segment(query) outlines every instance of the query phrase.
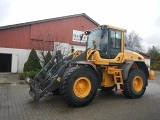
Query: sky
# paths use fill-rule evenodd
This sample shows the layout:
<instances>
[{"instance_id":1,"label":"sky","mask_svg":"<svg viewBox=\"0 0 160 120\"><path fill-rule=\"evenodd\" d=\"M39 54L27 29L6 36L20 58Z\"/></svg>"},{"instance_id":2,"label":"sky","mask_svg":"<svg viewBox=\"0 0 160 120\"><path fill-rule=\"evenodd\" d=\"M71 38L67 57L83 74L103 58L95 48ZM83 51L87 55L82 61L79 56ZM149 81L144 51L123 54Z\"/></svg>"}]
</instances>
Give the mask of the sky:
<instances>
[{"instance_id":1,"label":"sky","mask_svg":"<svg viewBox=\"0 0 160 120\"><path fill-rule=\"evenodd\" d=\"M148 47L155 46L160 46L160 33L159 35L160 29L160 0L97 0L93 1L89 0L88 1L84 0L76 1L78 0L0 0L0 26L4 26L9 25L21 23L33 21L46 19L65 16L70 15L85 13L86 14L98 23L101 24L106 24L122 28L127 29L128 32L132 30L133 30L137 33L142 37L142 46L146 49L148 49Z\"/></svg>"}]
</instances>

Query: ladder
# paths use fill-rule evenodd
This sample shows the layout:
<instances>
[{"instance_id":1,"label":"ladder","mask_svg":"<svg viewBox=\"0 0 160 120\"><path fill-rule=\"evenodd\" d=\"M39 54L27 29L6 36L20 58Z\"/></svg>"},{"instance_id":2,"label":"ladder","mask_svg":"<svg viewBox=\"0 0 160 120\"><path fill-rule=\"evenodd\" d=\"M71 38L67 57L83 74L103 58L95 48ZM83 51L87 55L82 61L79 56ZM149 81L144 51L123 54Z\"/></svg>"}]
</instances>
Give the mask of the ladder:
<instances>
[{"instance_id":1,"label":"ladder","mask_svg":"<svg viewBox=\"0 0 160 120\"><path fill-rule=\"evenodd\" d=\"M121 88L121 85L123 85L122 70L123 69L119 69L116 67L108 67L108 74L112 74L114 79L114 84L115 82L116 88L115 87L116 91L122 92L123 90L123 88Z\"/></svg>"},{"instance_id":2,"label":"ladder","mask_svg":"<svg viewBox=\"0 0 160 120\"><path fill-rule=\"evenodd\" d=\"M122 69L115 69L113 76L114 76L114 80L115 84L123 84L122 73Z\"/></svg>"},{"instance_id":3,"label":"ladder","mask_svg":"<svg viewBox=\"0 0 160 120\"><path fill-rule=\"evenodd\" d=\"M116 85L116 86L115 90L119 92L122 92L123 90L121 87L122 83L123 85L122 73L122 69L115 69L114 73L113 77L114 75L114 81Z\"/></svg>"}]
</instances>

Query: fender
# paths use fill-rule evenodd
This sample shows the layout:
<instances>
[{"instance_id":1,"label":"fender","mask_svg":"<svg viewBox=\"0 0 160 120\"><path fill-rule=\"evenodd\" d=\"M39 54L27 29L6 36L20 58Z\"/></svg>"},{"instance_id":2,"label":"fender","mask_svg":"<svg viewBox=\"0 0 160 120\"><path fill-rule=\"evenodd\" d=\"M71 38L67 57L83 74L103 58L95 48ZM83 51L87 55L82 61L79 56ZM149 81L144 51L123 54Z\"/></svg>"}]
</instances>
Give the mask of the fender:
<instances>
[{"instance_id":1,"label":"fender","mask_svg":"<svg viewBox=\"0 0 160 120\"><path fill-rule=\"evenodd\" d=\"M145 73L147 80L149 76L149 74L148 69L144 61L132 60L125 60L123 64L122 65L122 69L123 71L122 76L123 74L123 78L125 81L128 77L129 71L133 64L135 63L139 69L140 69Z\"/></svg>"},{"instance_id":2,"label":"fender","mask_svg":"<svg viewBox=\"0 0 160 120\"><path fill-rule=\"evenodd\" d=\"M90 68L95 74L98 80L98 84L99 82L98 87L99 89L101 86L100 87L101 83L101 75L100 74L94 65L89 62L83 61L77 61L70 64L75 65L82 65Z\"/></svg>"}]
</instances>

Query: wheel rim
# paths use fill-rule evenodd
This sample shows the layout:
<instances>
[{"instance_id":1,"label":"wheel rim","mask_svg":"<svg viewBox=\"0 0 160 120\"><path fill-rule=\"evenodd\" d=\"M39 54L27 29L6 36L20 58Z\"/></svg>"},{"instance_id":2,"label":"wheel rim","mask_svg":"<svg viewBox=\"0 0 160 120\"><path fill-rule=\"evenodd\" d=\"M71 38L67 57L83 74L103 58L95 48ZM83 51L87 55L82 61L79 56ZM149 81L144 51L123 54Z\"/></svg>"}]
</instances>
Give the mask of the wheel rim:
<instances>
[{"instance_id":1,"label":"wheel rim","mask_svg":"<svg viewBox=\"0 0 160 120\"><path fill-rule=\"evenodd\" d=\"M143 85L143 81L141 77L140 76L136 76L133 81L133 87L134 91L138 92L142 90Z\"/></svg>"},{"instance_id":2,"label":"wheel rim","mask_svg":"<svg viewBox=\"0 0 160 120\"><path fill-rule=\"evenodd\" d=\"M91 84L90 80L86 77L81 77L79 78L75 81L73 90L76 96L80 98L84 98L85 97L90 93L91 89Z\"/></svg>"}]
</instances>

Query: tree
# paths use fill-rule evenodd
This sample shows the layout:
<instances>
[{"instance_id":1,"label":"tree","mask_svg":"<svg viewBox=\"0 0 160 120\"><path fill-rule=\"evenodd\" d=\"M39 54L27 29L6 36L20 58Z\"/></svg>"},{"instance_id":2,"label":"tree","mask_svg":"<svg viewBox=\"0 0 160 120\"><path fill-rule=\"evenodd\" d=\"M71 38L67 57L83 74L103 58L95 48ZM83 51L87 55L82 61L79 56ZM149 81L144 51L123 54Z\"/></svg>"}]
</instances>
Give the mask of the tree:
<instances>
[{"instance_id":1,"label":"tree","mask_svg":"<svg viewBox=\"0 0 160 120\"><path fill-rule=\"evenodd\" d=\"M47 64L52 57L51 53L50 52L49 50L44 58L44 66Z\"/></svg>"},{"instance_id":2,"label":"tree","mask_svg":"<svg viewBox=\"0 0 160 120\"><path fill-rule=\"evenodd\" d=\"M66 43L62 43L62 42L64 39L63 35L59 33L55 33L51 30L48 30L50 29L44 31L43 29L41 30L39 30L36 34L32 36L32 41L31 43L33 47L39 50L40 60L44 67L45 64L46 66L46 64L48 60L49 59L45 57L49 57L46 55L50 53L52 56L55 52L56 53L57 50L61 50L62 54L63 56L64 54L64 56L70 52L69 50L70 50L68 45L70 45ZM50 51L49 53L46 51Z\"/></svg>"},{"instance_id":3,"label":"tree","mask_svg":"<svg viewBox=\"0 0 160 120\"><path fill-rule=\"evenodd\" d=\"M147 52L147 53L151 58L151 68L154 69L160 69L160 48L155 46L152 46L152 48L149 48Z\"/></svg>"},{"instance_id":4,"label":"tree","mask_svg":"<svg viewBox=\"0 0 160 120\"><path fill-rule=\"evenodd\" d=\"M40 69L41 69L41 65L40 64L39 59L36 52L34 48L33 48L30 53L28 59L24 65L24 67L23 71L25 72L32 71L36 71Z\"/></svg>"},{"instance_id":5,"label":"tree","mask_svg":"<svg viewBox=\"0 0 160 120\"><path fill-rule=\"evenodd\" d=\"M126 39L126 47L127 47L134 50L138 51L143 52L143 48L141 44L142 38L138 35L140 34L138 34L134 31L129 32L128 35L127 33L125 37Z\"/></svg>"},{"instance_id":6,"label":"tree","mask_svg":"<svg viewBox=\"0 0 160 120\"><path fill-rule=\"evenodd\" d=\"M62 55L64 56L68 56L68 55L71 51L71 46L67 43L54 42L54 50L55 52L59 50L61 50Z\"/></svg>"}]
</instances>

